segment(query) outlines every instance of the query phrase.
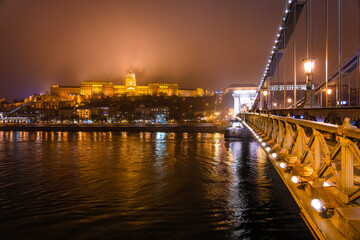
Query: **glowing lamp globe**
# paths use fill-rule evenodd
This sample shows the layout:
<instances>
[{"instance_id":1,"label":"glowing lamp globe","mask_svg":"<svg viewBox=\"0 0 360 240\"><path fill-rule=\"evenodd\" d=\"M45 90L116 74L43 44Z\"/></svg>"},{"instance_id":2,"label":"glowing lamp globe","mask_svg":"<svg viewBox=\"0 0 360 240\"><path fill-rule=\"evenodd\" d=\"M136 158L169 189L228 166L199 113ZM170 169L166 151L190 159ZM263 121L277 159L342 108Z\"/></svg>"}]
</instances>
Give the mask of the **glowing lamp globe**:
<instances>
[{"instance_id":1,"label":"glowing lamp globe","mask_svg":"<svg viewBox=\"0 0 360 240\"><path fill-rule=\"evenodd\" d=\"M304 66L305 74L308 75L312 74L314 69L315 63L315 59L307 58L309 59L305 59L303 62Z\"/></svg>"}]
</instances>

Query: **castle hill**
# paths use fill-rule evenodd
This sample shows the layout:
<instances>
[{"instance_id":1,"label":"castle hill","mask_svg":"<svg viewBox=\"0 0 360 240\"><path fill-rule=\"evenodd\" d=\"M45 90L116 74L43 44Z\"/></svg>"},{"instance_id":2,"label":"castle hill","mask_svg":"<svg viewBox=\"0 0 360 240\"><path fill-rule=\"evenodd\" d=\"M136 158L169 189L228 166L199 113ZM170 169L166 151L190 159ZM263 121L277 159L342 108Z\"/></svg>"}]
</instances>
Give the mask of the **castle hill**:
<instances>
[{"instance_id":1,"label":"castle hill","mask_svg":"<svg viewBox=\"0 0 360 240\"><path fill-rule=\"evenodd\" d=\"M98 124L111 124L132 125L134 130L134 125L149 124L157 125L172 124L179 129L179 125L173 124L182 124L207 123L207 131L222 131L234 113L233 92L242 89L244 93L249 89L256 89L254 85L242 86L232 85L222 91L217 92L205 90L199 87L192 89L182 89L175 83L150 83L146 86L137 85L135 73L129 72L126 76L124 85L117 85L110 81L84 81L78 86L70 86L52 85L49 92L42 94L34 94L24 99L15 99L13 103L9 103L3 98L0 103L0 121L5 128L20 129L24 128L29 129L39 130L39 123L44 130L44 124L58 127L64 130L64 126L78 124L82 124L88 128L80 128L89 130ZM174 131L175 128L167 129L163 127L163 131ZM248 103L241 106L247 108ZM254 94L252 94L251 101L253 102ZM61 128L59 124L63 124ZM137 130L145 130L141 128Z\"/></svg>"}]
</instances>

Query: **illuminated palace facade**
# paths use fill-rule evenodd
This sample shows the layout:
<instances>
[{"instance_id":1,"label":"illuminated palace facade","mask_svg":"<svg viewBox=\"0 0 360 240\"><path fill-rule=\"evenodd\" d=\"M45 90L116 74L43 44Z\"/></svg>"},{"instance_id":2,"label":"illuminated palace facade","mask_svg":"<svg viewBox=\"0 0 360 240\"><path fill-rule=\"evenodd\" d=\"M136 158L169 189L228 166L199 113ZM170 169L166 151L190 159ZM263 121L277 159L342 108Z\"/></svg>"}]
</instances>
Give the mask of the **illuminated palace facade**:
<instances>
[{"instance_id":1,"label":"illuminated palace facade","mask_svg":"<svg viewBox=\"0 0 360 240\"><path fill-rule=\"evenodd\" d=\"M136 81L135 74L131 72L127 74L125 81L125 85L114 85L114 83L109 81L83 81L79 87L71 86L65 86L53 85L50 90L51 95L67 97L68 96L80 95L86 98L96 97L100 96L107 97L113 97L125 95L130 96L137 96L146 95L161 96L159 95L168 96L190 97L203 96L205 91L201 88L193 89L179 89L177 83L149 83L148 86L137 86Z\"/></svg>"}]
</instances>

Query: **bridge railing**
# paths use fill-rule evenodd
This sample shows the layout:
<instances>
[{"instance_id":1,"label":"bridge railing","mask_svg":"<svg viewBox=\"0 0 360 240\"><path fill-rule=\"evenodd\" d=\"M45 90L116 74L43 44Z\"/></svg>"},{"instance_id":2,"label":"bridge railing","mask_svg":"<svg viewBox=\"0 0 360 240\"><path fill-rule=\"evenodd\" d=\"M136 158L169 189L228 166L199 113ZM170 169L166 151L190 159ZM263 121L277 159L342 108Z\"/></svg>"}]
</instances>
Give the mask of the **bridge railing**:
<instances>
[{"instance_id":1,"label":"bridge railing","mask_svg":"<svg viewBox=\"0 0 360 240\"><path fill-rule=\"evenodd\" d=\"M337 194L337 198L341 200L343 204L356 203L360 196L360 151L358 145L360 141L360 130L350 124L350 119L346 118L343 125L337 125L325 123L321 123L307 120L295 119L289 116L285 117L265 114L253 113L240 113L239 116L249 125L262 134L263 138L271 148L279 153L279 160L283 161L288 166L292 173L311 183L313 187L320 188L333 187L335 194Z\"/></svg>"}]
</instances>

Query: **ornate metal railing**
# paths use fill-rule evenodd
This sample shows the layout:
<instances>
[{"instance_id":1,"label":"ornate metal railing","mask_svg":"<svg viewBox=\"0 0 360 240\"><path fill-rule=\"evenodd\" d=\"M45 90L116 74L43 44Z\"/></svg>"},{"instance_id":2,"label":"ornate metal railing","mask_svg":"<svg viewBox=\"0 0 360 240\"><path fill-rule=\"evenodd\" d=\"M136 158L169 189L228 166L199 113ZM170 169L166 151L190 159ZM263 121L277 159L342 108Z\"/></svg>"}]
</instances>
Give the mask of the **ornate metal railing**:
<instances>
[{"instance_id":1,"label":"ornate metal railing","mask_svg":"<svg viewBox=\"0 0 360 240\"><path fill-rule=\"evenodd\" d=\"M358 205L357 201L360 196L360 151L358 146L360 139L360 130L350 124L350 119L346 118L342 126L332 124L322 123L306 120L295 119L289 116L285 117L264 114L252 113L241 113L238 116L254 129L258 131L264 137L262 139L267 142L267 146L271 146L272 151L278 152L279 156L278 160L282 161L289 166L289 170L310 182L319 189L320 188L332 187L333 191L342 204Z\"/></svg>"}]
</instances>

